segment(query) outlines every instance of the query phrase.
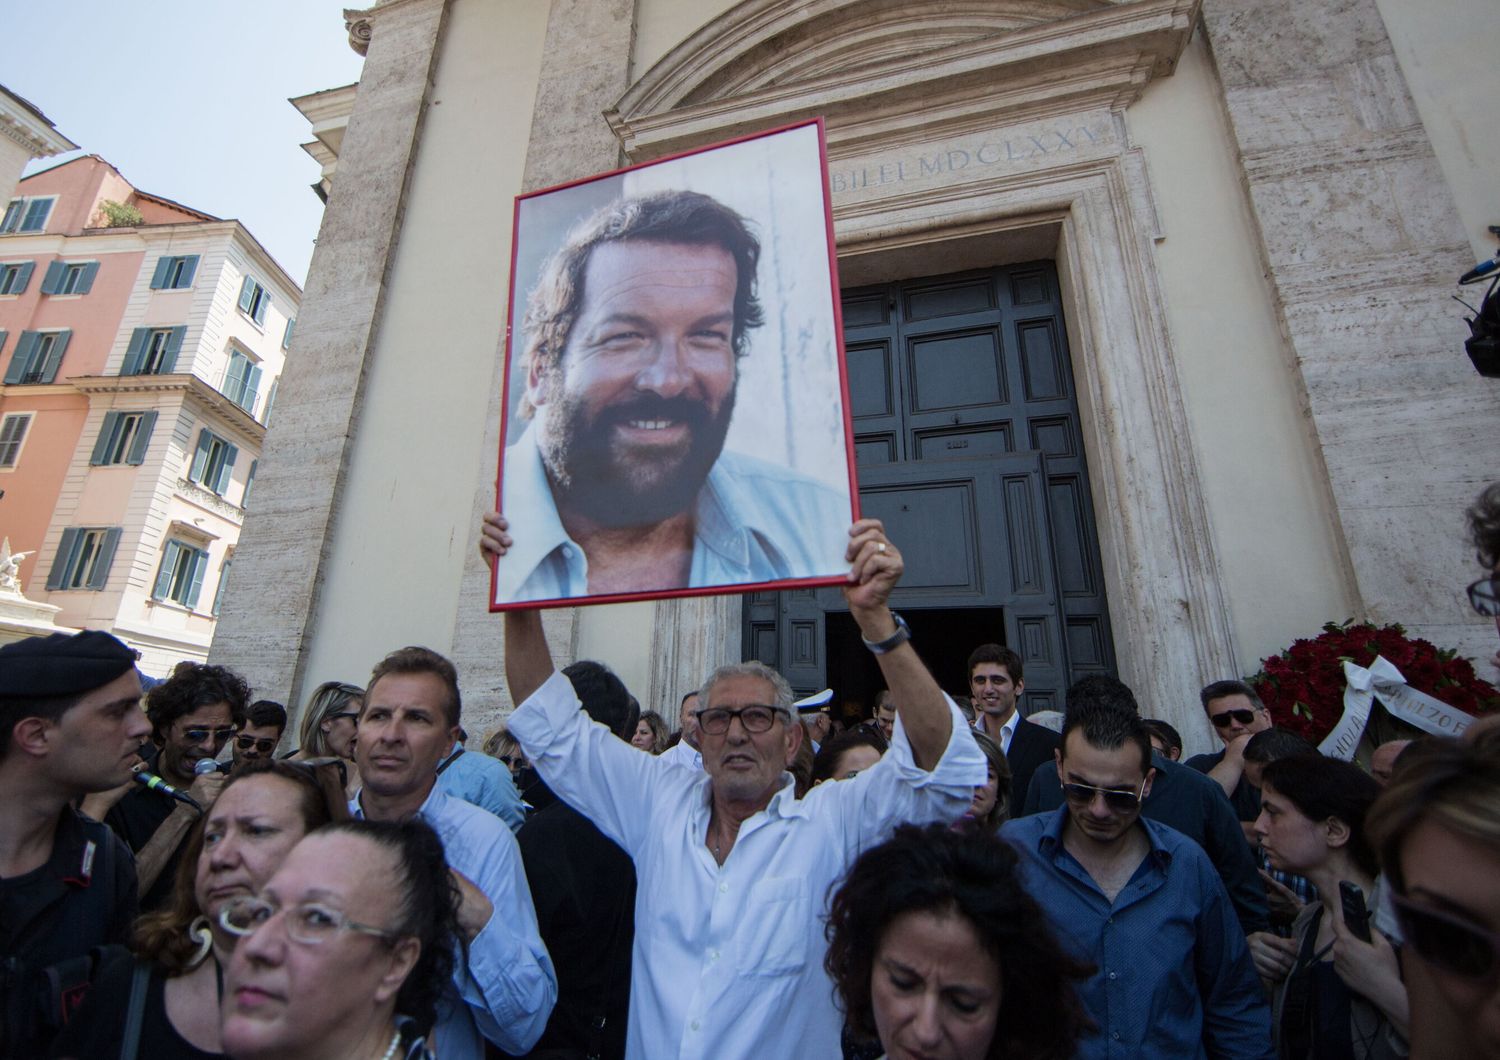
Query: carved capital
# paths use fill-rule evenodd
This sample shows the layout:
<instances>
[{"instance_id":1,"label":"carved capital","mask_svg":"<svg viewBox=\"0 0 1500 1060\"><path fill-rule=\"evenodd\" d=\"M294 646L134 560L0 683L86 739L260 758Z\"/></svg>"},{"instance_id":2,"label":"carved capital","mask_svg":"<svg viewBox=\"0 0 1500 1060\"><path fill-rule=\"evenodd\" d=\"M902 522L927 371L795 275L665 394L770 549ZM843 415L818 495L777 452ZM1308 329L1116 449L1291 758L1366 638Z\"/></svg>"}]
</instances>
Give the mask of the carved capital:
<instances>
[{"instance_id":1,"label":"carved capital","mask_svg":"<svg viewBox=\"0 0 1500 1060\"><path fill-rule=\"evenodd\" d=\"M372 22L366 11L345 11L345 21L349 45L353 51L363 57L367 54L372 34Z\"/></svg>"}]
</instances>

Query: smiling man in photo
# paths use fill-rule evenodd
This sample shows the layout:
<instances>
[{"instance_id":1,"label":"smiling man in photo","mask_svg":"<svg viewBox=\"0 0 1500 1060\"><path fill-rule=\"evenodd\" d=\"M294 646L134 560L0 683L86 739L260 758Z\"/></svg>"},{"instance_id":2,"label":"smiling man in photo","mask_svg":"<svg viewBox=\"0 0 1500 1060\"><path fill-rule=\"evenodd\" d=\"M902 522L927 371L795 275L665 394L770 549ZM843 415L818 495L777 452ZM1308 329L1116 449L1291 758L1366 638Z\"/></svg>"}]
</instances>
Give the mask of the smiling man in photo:
<instances>
[{"instance_id":1,"label":"smiling man in photo","mask_svg":"<svg viewBox=\"0 0 1500 1060\"><path fill-rule=\"evenodd\" d=\"M501 603L747 583L835 574L851 506L839 492L787 468L725 449L751 332L764 321L756 290L760 243L743 216L707 195L670 190L614 202L581 224L546 264L527 306L524 322L525 393L516 413L530 424L504 457L502 508L525 527L497 578L497 598Z\"/></svg>"}]
</instances>

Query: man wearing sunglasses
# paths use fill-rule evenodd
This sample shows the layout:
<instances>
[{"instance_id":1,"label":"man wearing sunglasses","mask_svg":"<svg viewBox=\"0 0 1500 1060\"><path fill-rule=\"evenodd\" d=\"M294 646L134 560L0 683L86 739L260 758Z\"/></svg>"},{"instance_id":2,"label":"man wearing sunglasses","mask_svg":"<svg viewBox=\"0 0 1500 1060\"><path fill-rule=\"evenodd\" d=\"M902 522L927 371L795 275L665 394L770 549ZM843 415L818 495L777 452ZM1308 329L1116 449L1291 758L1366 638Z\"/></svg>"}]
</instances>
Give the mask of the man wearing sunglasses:
<instances>
[{"instance_id":1,"label":"man wearing sunglasses","mask_svg":"<svg viewBox=\"0 0 1500 1060\"><path fill-rule=\"evenodd\" d=\"M1141 804L1154 779L1149 735L1135 711L1108 704L1070 705L1055 762L1066 804L1054 811L1007 822L1000 832L1020 853L1023 884L1040 905L1064 946L1097 969L1079 989L1080 999L1099 1029L1078 1046L1078 1060L1125 1056L1252 1058L1271 1060L1270 1014L1233 906L1211 862L1196 843L1172 829L1141 817Z\"/></svg>"},{"instance_id":2,"label":"man wearing sunglasses","mask_svg":"<svg viewBox=\"0 0 1500 1060\"><path fill-rule=\"evenodd\" d=\"M1249 843L1256 844L1251 827L1260 813L1260 792L1245 776L1244 748L1252 736L1272 727L1272 720L1259 697L1249 685L1237 680L1223 680L1211 683L1200 691L1200 701L1208 719L1222 745L1218 752L1193 756L1185 762L1187 766L1209 776L1224 790L1234 808Z\"/></svg>"},{"instance_id":3,"label":"man wearing sunglasses","mask_svg":"<svg viewBox=\"0 0 1500 1060\"><path fill-rule=\"evenodd\" d=\"M244 723L236 734L232 746L233 763L236 768L245 762L272 757L285 729L287 717L284 705L268 700L260 700L251 704L247 710Z\"/></svg>"},{"instance_id":4,"label":"man wearing sunglasses","mask_svg":"<svg viewBox=\"0 0 1500 1060\"><path fill-rule=\"evenodd\" d=\"M198 762L216 760L243 724L251 690L243 678L224 667L182 662L167 680L155 686L146 695L146 714L152 726L151 745L144 753L147 772L156 774L174 788L188 793L198 808L146 787L134 787L105 816L106 823L136 852L142 913L160 909L170 898L184 840L194 821L212 804L227 777L219 770L197 774Z\"/></svg>"},{"instance_id":5,"label":"man wearing sunglasses","mask_svg":"<svg viewBox=\"0 0 1500 1060\"><path fill-rule=\"evenodd\" d=\"M851 527L845 556L851 567L844 593L852 615L898 706L891 749L878 763L847 782L822 785L798 800L789 767L805 738L786 679L759 661L721 666L705 682L697 712L703 770L682 770L624 743L582 713L572 687L554 668L538 611L506 611L504 646L509 691L520 705L510 719L511 730L557 796L582 812L634 859L638 879L626 1056L636 1058L688 1056L726 1060L839 1056L842 1021L824 973L822 919L829 889L862 850L888 837L899 822L955 822L985 779L985 761L962 716L938 686L910 643L910 629L886 605L904 566L878 520L866 519ZM491 513L483 530L483 549L502 566L512 542L504 519Z\"/></svg>"}]
</instances>

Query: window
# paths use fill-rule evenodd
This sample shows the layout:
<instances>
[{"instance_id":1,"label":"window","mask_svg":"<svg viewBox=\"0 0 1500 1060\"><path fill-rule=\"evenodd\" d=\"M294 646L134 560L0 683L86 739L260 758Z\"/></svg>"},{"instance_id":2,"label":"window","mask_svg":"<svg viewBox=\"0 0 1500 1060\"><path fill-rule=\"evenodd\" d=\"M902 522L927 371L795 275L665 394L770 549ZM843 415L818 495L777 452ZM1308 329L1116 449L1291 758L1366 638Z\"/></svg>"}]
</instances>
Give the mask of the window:
<instances>
[{"instance_id":1,"label":"window","mask_svg":"<svg viewBox=\"0 0 1500 1060\"><path fill-rule=\"evenodd\" d=\"M24 197L11 199L0 221L0 234L43 232L56 196L43 196L41 197Z\"/></svg>"},{"instance_id":2,"label":"window","mask_svg":"<svg viewBox=\"0 0 1500 1060\"><path fill-rule=\"evenodd\" d=\"M258 460L253 460L247 473L245 485L240 505L243 509L248 507L258 465Z\"/></svg>"},{"instance_id":3,"label":"window","mask_svg":"<svg viewBox=\"0 0 1500 1060\"><path fill-rule=\"evenodd\" d=\"M247 411L253 414L262 373L261 368L253 363L245 354L237 350L232 350L229 363L227 367L221 392L232 401Z\"/></svg>"},{"instance_id":4,"label":"window","mask_svg":"<svg viewBox=\"0 0 1500 1060\"><path fill-rule=\"evenodd\" d=\"M135 328L119 373L123 376L155 374L170 374L175 370L177 358L186 332L186 325L168 328Z\"/></svg>"},{"instance_id":5,"label":"window","mask_svg":"<svg viewBox=\"0 0 1500 1060\"><path fill-rule=\"evenodd\" d=\"M105 588L110 569L122 530L116 528L68 528L63 531L58 551L46 584L48 591L62 591L82 589L101 590Z\"/></svg>"},{"instance_id":6,"label":"window","mask_svg":"<svg viewBox=\"0 0 1500 1060\"><path fill-rule=\"evenodd\" d=\"M163 289L184 289L191 288L199 260L199 255L165 256L158 259L150 285L152 290Z\"/></svg>"},{"instance_id":7,"label":"window","mask_svg":"<svg viewBox=\"0 0 1500 1060\"><path fill-rule=\"evenodd\" d=\"M99 267L99 262L87 262L75 263L55 261L48 265L41 287L41 293L51 295L81 295L89 293Z\"/></svg>"},{"instance_id":8,"label":"window","mask_svg":"<svg viewBox=\"0 0 1500 1060\"><path fill-rule=\"evenodd\" d=\"M286 324L281 345L284 350L289 348L292 340L294 326L296 322L296 318L289 318Z\"/></svg>"},{"instance_id":9,"label":"window","mask_svg":"<svg viewBox=\"0 0 1500 1060\"><path fill-rule=\"evenodd\" d=\"M157 411L125 412L106 412L100 434L93 450L90 462L92 466L139 465L143 463L157 416Z\"/></svg>"},{"instance_id":10,"label":"window","mask_svg":"<svg viewBox=\"0 0 1500 1060\"><path fill-rule=\"evenodd\" d=\"M16 466L21 449L33 418L32 413L16 413L6 415L0 421L0 468L11 468Z\"/></svg>"},{"instance_id":11,"label":"window","mask_svg":"<svg viewBox=\"0 0 1500 1060\"><path fill-rule=\"evenodd\" d=\"M26 290L35 265L31 262L20 262L0 265L0 295L20 295Z\"/></svg>"},{"instance_id":12,"label":"window","mask_svg":"<svg viewBox=\"0 0 1500 1060\"><path fill-rule=\"evenodd\" d=\"M238 451L236 447L207 429L202 429L189 474L190 481L200 484L222 497L226 492Z\"/></svg>"},{"instance_id":13,"label":"window","mask_svg":"<svg viewBox=\"0 0 1500 1060\"><path fill-rule=\"evenodd\" d=\"M261 417L261 422L268 425L276 398L279 385L279 376L272 383L268 393L267 399Z\"/></svg>"},{"instance_id":14,"label":"window","mask_svg":"<svg viewBox=\"0 0 1500 1060\"><path fill-rule=\"evenodd\" d=\"M218 617L228 581L228 576L232 566L232 558L226 557L221 566L221 570L216 589L211 609L211 615Z\"/></svg>"},{"instance_id":15,"label":"window","mask_svg":"<svg viewBox=\"0 0 1500 1060\"><path fill-rule=\"evenodd\" d=\"M61 360L71 336L70 329L53 332L27 331L22 333L4 378L5 384L46 384L54 381Z\"/></svg>"},{"instance_id":16,"label":"window","mask_svg":"<svg viewBox=\"0 0 1500 1060\"><path fill-rule=\"evenodd\" d=\"M247 275L244 279L238 302L238 307L258 325L263 325L266 312L272 300L270 293L258 281Z\"/></svg>"},{"instance_id":17,"label":"window","mask_svg":"<svg viewBox=\"0 0 1500 1060\"><path fill-rule=\"evenodd\" d=\"M204 550L178 540L168 540L152 594L155 599L177 603L189 609L196 607L208 561L208 553Z\"/></svg>"}]
</instances>

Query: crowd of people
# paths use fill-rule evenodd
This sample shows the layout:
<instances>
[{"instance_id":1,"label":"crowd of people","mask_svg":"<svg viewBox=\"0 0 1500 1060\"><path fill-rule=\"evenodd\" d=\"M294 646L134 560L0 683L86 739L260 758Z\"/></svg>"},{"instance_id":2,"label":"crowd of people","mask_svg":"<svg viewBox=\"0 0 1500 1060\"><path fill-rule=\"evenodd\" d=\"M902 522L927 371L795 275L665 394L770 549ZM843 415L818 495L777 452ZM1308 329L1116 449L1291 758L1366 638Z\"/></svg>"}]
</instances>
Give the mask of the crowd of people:
<instances>
[{"instance_id":1,"label":"crowd of people","mask_svg":"<svg viewBox=\"0 0 1500 1060\"><path fill-rule=\"evenodd\" d=\"M1113 676L1075 681L1051 726L1021 717L1024 661L1004 645L976 645L959 695L940 689L889 600L904 563L878 521L851 527L846 601L887 687L866 722L844 728L824 695L799 701L781 674L757 661L720 666L678 702L647 712L612 671L595 661L555 668L537 611L506 612L503 651L515 713L469 750L456 668L428 648L400 648L379 661L363 686L329 681L309 695L289 748L287 712L223 667L185 662L163 681L142 680L133 650L102 631L32 638L0 647L0 1055L71 1057L808 1058L1426 1057L1500 1057L1500 726L1481 720L1459 738L1428 736L1374 749L1369 768L1328 757L1274 724L1251 686L1230 678L1205 684L1200 703L1221 749L1181 761L1184 740ZM1471 513L1486 576L1469 591L1477 609L1493 615L1500 570L1500 484ZM488 515L482 533L486 555L501 562L512 541L504 517Z\"/></svg>"}]
</instances>

